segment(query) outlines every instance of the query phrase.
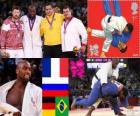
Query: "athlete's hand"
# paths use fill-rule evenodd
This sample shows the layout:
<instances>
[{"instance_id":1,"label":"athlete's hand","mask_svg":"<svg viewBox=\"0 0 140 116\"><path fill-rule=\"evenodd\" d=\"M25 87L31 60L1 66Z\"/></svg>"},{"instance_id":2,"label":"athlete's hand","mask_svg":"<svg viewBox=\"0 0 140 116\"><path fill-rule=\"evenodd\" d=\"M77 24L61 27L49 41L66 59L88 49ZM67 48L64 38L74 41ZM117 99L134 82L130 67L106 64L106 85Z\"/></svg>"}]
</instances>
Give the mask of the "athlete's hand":
<instances>
[{"instance_id":1,"label":"athlete's hand","mask_svg":"<svg viewBox=\"0 0 140 116\"><path fill-rule=\"evenodd\" d=\"M101 56L99 57L105 58L106 56L105 57L105 52L102 51Z\"/></svg>"},{"instance_id":2,"label":"athlete's hand","mask_svg":"<svg viewBox=\"0 0 140 116\"><path fill-rule=\"evenodd\" d=\"M125 108L129 109L133 109L135 107L133 106L128 106Z\"/></svg>"},{"instance_id":3,"label":"athlete's hand","mask_svg":"<svg viewBox=\"0 0 140 116\"><path fill-rule=\"evenodd\" d=\"M87 29L88 34L89 33L93 32L92 31L92 30L89 26Z\"/></svg>"},{"instance_id":4,"label":"athlete's hand","mask_svg":"<svg viewBox=\"0 0 140 116\"><path fill-rule=\"evenodd\" d=\"M117 32L119 33L117 34L122 35L122 32L120 31Z\"/></svg>"},{"instance_id":5,"label":"athlete's hand","mask_svg":"<svg viewBox=\"0 0 140 116\"><path fill-rule=\"evenodd\" d=\"M80 49L81 52L84 53L85 53L86 49L86 46L82 46Z\"/></svg>"},{"instance_id":6,"label":"athlete's hand","mask_svg":"<svg viewBox=\"0 0 140 116\"><path fill-rule=\"evenodd\" d=\"M1 55L1 57L4 58L9 58L10 57L9 53L7 53L5 49L1 49L1 53L0 51Z\"/></svg>"}]
</instances>

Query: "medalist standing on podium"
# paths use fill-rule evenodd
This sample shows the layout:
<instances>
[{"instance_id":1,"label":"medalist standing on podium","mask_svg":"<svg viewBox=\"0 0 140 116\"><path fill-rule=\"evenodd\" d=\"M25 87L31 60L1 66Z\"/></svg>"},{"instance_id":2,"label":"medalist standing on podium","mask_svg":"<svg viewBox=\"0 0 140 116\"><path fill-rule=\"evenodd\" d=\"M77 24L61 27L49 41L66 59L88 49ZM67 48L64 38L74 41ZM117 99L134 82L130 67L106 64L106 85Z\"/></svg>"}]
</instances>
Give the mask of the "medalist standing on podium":
<instances>
[{"instance_id":1,"label":"medalist standing on podium","mask_svg":"<svg viewBox=\"0 0 140 116\"><path fill-rule=\"evenodd\" d=\"M23 16L24 17L21 17L22 22L23 20L24 26L24 36L23 40L24 52L25 58L42 58L42 42L40 32L40 25L42 18L41 16L36 15L36 7L34 5L30 5L28 8L28 14Z\"/></svg>"},{"instance_id":2,"label":"medalist standing on podium","mask_svg":"<svg viewBox=\"0 0 140 116\"><path fill-rule=\"evenodd\" d=\"M54 57L59 57L57 58L61 57L62 53L61 44L61 28L63 20L63 15L58 13L55 13L55 10L52 4L51 5L50 3L45 5L45 11L46 15L44 19L42 19L41 24L40 30L41 34L44 38L43 54L43 57L49 57L53 58Z\"/></svg>"},{"instance_id":3,"label":"medalist standing on podium","mask_svg":"<svg viewBox=\"0 0 140 116\"><path fill-rule=\"evenodd\" d=\"M75 53L73 51L74 48L76 48L80 50L80 51L84 53L86 49L87 41L87 32L85 27L84 26L84 25L81 20L77 19L78 18L73 17L72 13L72 9L68 6L65 6L63 9L64 20L63 23L61 30L62 40L62 47L63 57L75 57ZM81 39L80 37L81 35Z\"/></svg>"},{"instance_id":4,"label":"medalist standing on podium","mask_svg":"<svg viewBox=\"0 0 140 116\"><path fill-rule=\"evenodd\" d=\"M0 37L1 43L0 41L1 50L2 54L8 53L6 54L8 54L10 58L22 58L24 57L23 48L23 23L24 22L20 21L20 16L21 12L20 7L16 6L14 8L13 6L12 12L12 16L7 18L4 22L1 29L1 33Z\"/></svg>"}]
</instances>

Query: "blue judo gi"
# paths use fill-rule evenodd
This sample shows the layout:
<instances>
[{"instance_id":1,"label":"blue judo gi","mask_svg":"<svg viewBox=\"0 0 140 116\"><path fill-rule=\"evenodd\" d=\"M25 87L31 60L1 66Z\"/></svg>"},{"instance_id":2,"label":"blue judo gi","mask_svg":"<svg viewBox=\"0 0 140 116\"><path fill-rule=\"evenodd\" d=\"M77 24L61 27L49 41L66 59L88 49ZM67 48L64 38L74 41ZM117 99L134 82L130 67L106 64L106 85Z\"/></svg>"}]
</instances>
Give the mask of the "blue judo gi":
<instances>
[{"instance_id":1,"label":"blue judo gi","mask_svg":"<svg viewBox=\"0 0 140 116\"><path fill-rule=\"evenodd\" d=\"M117 114L121 111L120 110L119 105L117 100L117 96L119 92L118 89L118 87L113 83L108 83L105 85L101 86L100 80L98 80L95 84L90 93L89 97L84 99L81 98L77 98L76 101L76 105L85 106L85 107L90 106L95 103L98 99L104 97L108 97L111 104L116 115Z\"/></svg>"}]
</instances>

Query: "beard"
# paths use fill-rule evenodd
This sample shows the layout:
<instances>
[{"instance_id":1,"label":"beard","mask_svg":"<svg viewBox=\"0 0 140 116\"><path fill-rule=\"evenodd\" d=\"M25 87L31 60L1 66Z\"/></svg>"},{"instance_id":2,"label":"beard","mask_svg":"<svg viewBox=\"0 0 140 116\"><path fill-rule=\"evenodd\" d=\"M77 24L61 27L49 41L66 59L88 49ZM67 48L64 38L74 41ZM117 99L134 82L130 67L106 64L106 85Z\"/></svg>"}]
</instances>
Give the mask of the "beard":
<instances>
[{"instance_id":1,"label":"beard","mask_svg":"<svg viewBox=\"0 0 140 116\"><path fill-rule=\"evenodd\" d=\"M20 16L16 15L12 17L16 20L20 19L19 18L19 17Z\"/></svg>"},{"instance_id":2,"label":"beard","mask_svg":"<svg viewBox=\"0 0 140 116\"><path fill-rule=\"evenodd\" d=\"M28 74L24 75L24 79L25 81L29 81L30 77L30 75L26 75Z\"/></svg>"},{"instance_id":3,"label":"beard","mask_svg":"<svg viewBox=\"0 0 140 116\"><path fill-rule=\"evenodd\" d=\"M34 15L28 14L28 16L31 20L34 19L35 19L36 15Z\"/></svg>"},{"instance_id":4,"label":"beard","mask_svg":"<svg viewBox=\"0 0 140 116\"><path fill-rule=\"evenodd\" d=\"M22 82L26 83L29 82L30 78L30 75L28 74L24 74L26 75L19 76L19 78Z\"/></svg>"}]
</instances>

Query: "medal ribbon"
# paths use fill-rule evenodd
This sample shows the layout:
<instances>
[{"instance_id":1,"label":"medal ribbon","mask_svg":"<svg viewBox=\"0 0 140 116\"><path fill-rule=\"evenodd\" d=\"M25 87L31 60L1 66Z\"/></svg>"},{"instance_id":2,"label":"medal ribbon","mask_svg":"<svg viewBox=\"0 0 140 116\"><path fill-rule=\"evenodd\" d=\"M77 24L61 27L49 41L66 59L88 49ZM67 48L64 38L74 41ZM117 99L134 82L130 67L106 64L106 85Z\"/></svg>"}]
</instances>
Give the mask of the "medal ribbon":
<instances>
[{"instance_id":1,"label":"medal ribbon","mask_svg":"<svg viewBox=\"0 0 140 116\"><path fill-rule=\"evenodd\" d=\"M16 23L15 20L14 23L16 27L18 32L20 31L20 26L19 21L17 25Z\"/></svg>"},{"instance_id":2,"label":"medal ribbon","mask_svg":"<svg viewBox=\"0 0 140 116\"><path fill-rule=\"evenodd\" d=\"M32 19L28 18L29 19L29 23L30 31L32 31L35 21L36 17Z\"/></svg>"},{"instance_id":3,"label":"medal ribbon","mask_svg":"<svg viewBox=\"0 0 140 116\"><path fill-rule=\"evenodd\" d=\"M50 26L51 29L54 21L55 14L54 12L51 22L48 18L47 16L46 18Z\"/></svg>"},{"instance_id":4,"label":"medal ribbon","mask_svg":"<svg viewBox=\"0 0 140 116\"><path fill-rule=\"evenodd\" d=\"M67 27L73 18L72 16L70 19L70 20L64 22L64 33L66 33L66 31Z\"/></svg>"}]
</instances>

